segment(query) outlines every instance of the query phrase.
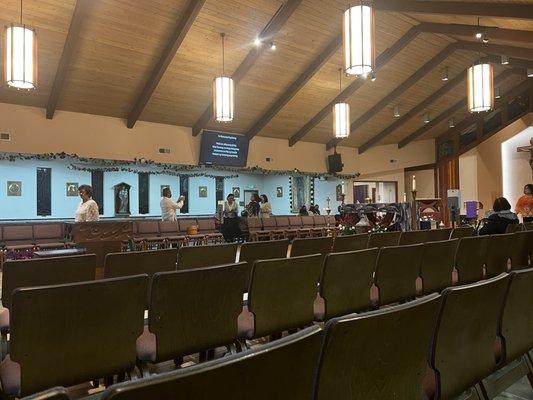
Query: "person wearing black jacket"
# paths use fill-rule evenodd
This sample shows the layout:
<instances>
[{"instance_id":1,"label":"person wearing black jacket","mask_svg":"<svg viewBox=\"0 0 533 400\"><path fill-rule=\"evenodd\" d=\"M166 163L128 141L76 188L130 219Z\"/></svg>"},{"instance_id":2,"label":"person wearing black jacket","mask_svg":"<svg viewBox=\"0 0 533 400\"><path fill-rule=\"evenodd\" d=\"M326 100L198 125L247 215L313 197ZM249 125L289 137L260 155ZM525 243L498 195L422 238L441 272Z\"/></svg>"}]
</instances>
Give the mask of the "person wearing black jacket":
<instances>
[{"instance_id":1,"label":"person wearing black jacket","mask_svg":"<svg viewBox=\"0 0 533 400\"><path fill-rule=\"evenodd\" d=\"M488 212L485 217L485 225L479 230L479 235L485 235L502 234L506 233L507 227L510 224L518 224L519 222L517 215L511 211L511 206L507 199L501 197L494 200L493 209Z\"/></svg>"}]
</instances>

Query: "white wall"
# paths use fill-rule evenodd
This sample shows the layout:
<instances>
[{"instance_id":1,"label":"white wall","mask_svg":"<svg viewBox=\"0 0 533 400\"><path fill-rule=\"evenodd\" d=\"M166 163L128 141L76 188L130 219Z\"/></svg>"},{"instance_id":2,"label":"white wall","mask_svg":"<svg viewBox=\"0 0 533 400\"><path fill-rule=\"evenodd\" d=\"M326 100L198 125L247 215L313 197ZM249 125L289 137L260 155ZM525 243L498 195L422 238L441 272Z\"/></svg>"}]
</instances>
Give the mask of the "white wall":
<instances>
[{"instance_id":1,"label":"white wall","mask_svg":"<svg viewBox=\"0 0 533 400\"><path fill-rule=\"evenodd\" d=\"M505 141L501 145L502 178L503 192L503 196L507 198L513 207L513 209L518 199L523 193L523 187L527 184L533 182L532 175L532 170L529 163L531 157L529 152L517 152L518 147L530 145L530 141L533 136L533 127L528 127L517 135Z\"/></svg>"}]
</instances>

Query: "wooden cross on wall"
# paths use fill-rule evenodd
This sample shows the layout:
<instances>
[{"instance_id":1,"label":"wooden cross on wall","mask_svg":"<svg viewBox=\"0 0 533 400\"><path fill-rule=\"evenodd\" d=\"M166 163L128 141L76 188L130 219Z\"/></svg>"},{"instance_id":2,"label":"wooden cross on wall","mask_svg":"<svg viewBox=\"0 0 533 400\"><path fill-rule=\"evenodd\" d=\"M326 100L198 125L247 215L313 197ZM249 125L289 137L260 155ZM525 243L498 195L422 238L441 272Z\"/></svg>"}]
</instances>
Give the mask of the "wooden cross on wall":
<instances>
[{"instance_id":1,"label":"wooden cross on wall","mask_svg":"<svg viewBox=\"0 0 533 400\"><path fill-rule=\"evenodd\" d=\"M531 138L529 146L522 146L517 148L517 152L529 152L530 154L530 165L532 169L532 178L533 176L533 138Z\"/></svg>"}]
</instances>

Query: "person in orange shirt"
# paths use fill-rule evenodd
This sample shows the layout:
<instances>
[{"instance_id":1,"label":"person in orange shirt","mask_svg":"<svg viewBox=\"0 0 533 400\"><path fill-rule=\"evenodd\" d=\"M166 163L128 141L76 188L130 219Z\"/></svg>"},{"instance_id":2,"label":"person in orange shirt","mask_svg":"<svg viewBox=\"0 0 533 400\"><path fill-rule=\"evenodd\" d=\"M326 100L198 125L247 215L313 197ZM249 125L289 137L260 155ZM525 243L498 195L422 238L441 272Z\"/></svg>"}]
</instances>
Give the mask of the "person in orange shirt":
<instances>
[{"instance_id":1,"label":"person in orange shirt","mask_svg":"<svg viewBox=\"0 0 533 400\"><path fill-rule=\"evenodd\" d=\"M527 184L524 188L524 195L519 198L516 205L515 210L517 214L521 214L524 222L533 222L533 184Z\"/></svg>"}]
</instances>

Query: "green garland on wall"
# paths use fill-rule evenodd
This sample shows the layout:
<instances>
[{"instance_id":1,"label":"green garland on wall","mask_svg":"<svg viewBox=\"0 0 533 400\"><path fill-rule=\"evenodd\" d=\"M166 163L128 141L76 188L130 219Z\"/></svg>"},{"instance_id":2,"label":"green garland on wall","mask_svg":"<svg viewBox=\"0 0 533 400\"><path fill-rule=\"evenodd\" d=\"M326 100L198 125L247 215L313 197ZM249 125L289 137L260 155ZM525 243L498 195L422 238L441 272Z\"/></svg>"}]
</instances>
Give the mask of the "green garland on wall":
<instances>
[{"instance_id":1,"label":"green garland on wall","mask_svg":"<svg viewBox=\"0 0 533 400\"><path fill-rule=\"evenodd\" d=\"M15 162L21 160L26 160L49 161L69 159L82 163L91 164L95 167L83 167L70 164L69 169L92 171L96 170L106 172L120 171L131 172L147 172L152 174L171 175L181 175L194 176L215 177L215 175L208 174L199 171L208 170L230 173L243 173L273 175L308 176L312 178L320 178L329 177L348 180L355 179L360 176L360 173L350 174L324 173L317 173L301 171L297 169L291 170L269 170L258 166L237 168L238 167L210 166L203 166L179 164L160 163L142 158L131 160L111 160L79 156L76 154L62 152L58 153L27 154L23 153L0 153L0 161L4 161ZM160 169L160 171L154 171L138 170L130 167L154 167ZM231 177L238 177L237 174Z\"/></svg>"}]
</instances>

